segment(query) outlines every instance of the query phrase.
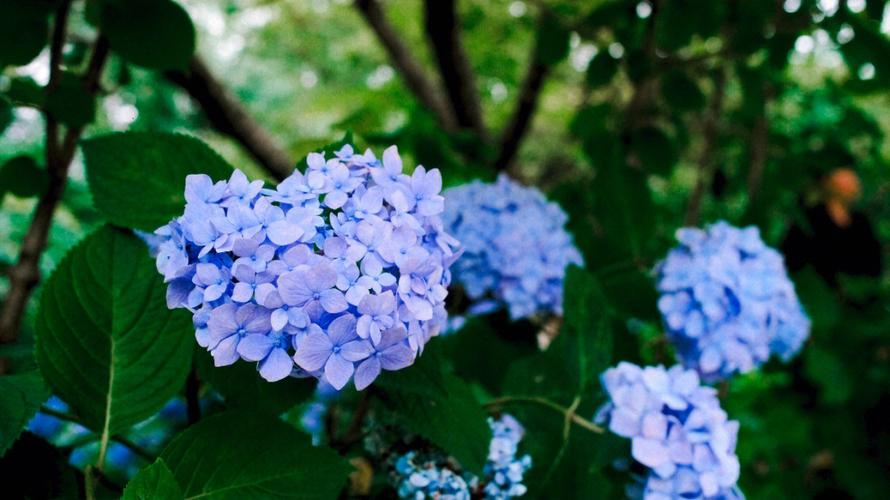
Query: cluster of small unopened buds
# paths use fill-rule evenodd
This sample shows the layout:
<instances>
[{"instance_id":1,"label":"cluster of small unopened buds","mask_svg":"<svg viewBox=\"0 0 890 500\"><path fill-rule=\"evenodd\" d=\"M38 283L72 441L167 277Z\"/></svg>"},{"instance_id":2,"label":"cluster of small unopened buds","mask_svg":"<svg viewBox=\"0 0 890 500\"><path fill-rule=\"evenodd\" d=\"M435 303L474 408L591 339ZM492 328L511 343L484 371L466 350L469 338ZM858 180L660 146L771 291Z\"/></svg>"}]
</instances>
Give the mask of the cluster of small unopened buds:
<instances>
[{"instance_id":1,"label":"cluster of small unopened buds","mask_svg":"<svg viewBox=\"0 0 890 500\"><path fill-rule=\"evenodd\" d=\"M512 319L526 318L541 313L561 314L562 308L563 285L566 269L570 264L582 265L583 260L564 226L568 215L555 203L549 202L537 188L522 186L503 174L495 183L488 184L478 181L446 190L445 195L448 203L443 217L446 229L460 240L464 254L453 268L455 282L462 286L473 303L469 313L484 313L506 306Z\"/></svg>"},{"instance_id":2,"label":"cluster of small unopened buds","mask_svg":"<svg viewBox=\"0 0 890 500\"><path fill-rule=\"evenodd\" d=\"M796 295L794 287L787 274L781 254L764 244L756 227L739 229L721 221L704 229L686 228L676 231L679 243L657 267L657 288L661 295L658 304L670 339L675 347L680 361L687 367L696 369L705 380L711 381L728 378L735 373L745 373L762 364L774 353L786 361L797 353L809 334L810 323Z\"/></svg>"},{"instance_id":3,"label":"cluster of small unopened buds","mask_svg":"<svg viewBox=\"0 0 890 500\"><path fill-rule=\"evenodd\" d=\"M623 361L616 367L606 370L602 377L602 383L610 399L600 410L595 420L601 423L607 422L609 430L618 435L632 440L631 453L635 460L649 469L644 486L644 498L648 500L699 499L710 500L740 498L741 494L736 486L740 470L739 460L735 453L738 422L728 420L727 413L721 409L715 388L701 385L698 373L678 365L666 370L663 366L643 368Z\"/></svg>"},{"instance_id":4,"label":"cluster of small unopened buds","mask_svg":"<svg viewBox=\"0 0 890 500\"><path fill-rule=\"evenodd\" d=\"M522 496L528 491L523 482L524 474L531 466L531 457L527 455L517 457L518 446L524 434L524 429L512 416L504 414L498 419L488 419L493 434L482 480L468 473L460 473L460 465L452 459L437 451L422 454L416 451L410 451L399 457L395 463L396 486L400 498L413 499L435 498L456 500L474 498L484 498L492 500L499 500Z\"/></svg>"},{"instance_id":5,"label":"cluster of small unopened buds","mask_svg":"<svg viewBox=\"0 0 890 500\"><path fill-rule=\"evenodd\" d=\"M405 174L396 147L385 149L381 162L370 151L356 155L351 146L345 146L329 158L316 152L308 156L306 173L296 171L274 189L264 189L262 180L251 182L237 169L228 181L214 182L205 175L190 175L186 180L184 214L155 232L164 239L158 246L157 267L168 285L167 306L192 310L198 343L210 351L217 366L229 365L240 359L257 363L261 376L272 382L291 376L314 376L341 390L352 378L360 391L369 385L384 370L399 370L412 364L430 338L437 335L447 319L444 304L458 242L443 231L440 215L444 208L439 170L417 167L410 176Z\"/></svg>"}]
</instances>

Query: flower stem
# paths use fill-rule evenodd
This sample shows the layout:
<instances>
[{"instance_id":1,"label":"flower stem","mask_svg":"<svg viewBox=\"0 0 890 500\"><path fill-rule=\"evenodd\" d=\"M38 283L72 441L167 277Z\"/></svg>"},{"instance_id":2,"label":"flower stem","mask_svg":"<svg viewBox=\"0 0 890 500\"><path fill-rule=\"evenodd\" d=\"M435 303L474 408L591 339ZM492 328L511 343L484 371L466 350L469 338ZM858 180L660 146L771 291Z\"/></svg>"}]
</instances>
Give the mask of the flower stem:
<instances>
[{"instance_id":1,"label":"flower stem","mask_svg":"<svg viewBox=\"0 0 890 500\"><path fill-rule=\"evenodd\" d=\"M603 428L580 416L576 412L577 407L580 403L580 399L576 398L571 407L567 408L551 400L539 397L505 396L489 401L483 405L488 409L492 409L506 405L517 404L530 404L542 406L549 408L561 414L565 417L567 423L573 423L591 432L600 434L604 432Z\"/></svg>"}]
</instances>

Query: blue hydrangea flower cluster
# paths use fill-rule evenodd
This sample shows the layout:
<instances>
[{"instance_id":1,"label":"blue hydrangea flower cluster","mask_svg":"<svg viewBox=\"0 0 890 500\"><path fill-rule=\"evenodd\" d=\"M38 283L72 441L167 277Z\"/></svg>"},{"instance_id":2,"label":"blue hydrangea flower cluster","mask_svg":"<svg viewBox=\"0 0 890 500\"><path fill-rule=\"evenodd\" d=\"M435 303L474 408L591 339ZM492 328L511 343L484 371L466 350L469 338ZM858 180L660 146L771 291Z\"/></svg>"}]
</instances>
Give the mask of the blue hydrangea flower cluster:
<instances>
[{"instance_id":1,"label":"blue hydrangea flower cluster","mask_svg":"<svg viewBox=\"0 0 890 500\"><path fill-rule=\"evenodd\" d=\"M382 371L407 368L447 320L444 303L450 278L449 267L457 255L457 241L444 232L440 215L444 208L439 171L418 166L410 177L402 172L402 161L395 146L386 149L380 162L371 151L356 155L351 146L345 146L330 158L318 153L308 155L306 173L296 171L274 189L264 189L262 180L251 182L237 169L228 181L213 182L205 175L190 175L186 180L184 214L155 232L164 238L157 251L157 268L168 284L167 305L192 310L198 344L210 351L217 366L230 365L239 359L258 363L259 373L270 382L290 376L315 376L339 390L352 378L360 391L369 385Z\"/></svg>"},{"instance_id":2,"label":"blue hydrangea flower cluster","mask_svg":"<svg viewBox=\"0 0 890 500\"><path fill-rule=\"evenodd\" d=\"M740 470L739 460L735 453L738 422L728 420L726 412L722 410L715 389L701 384L697 372L678 365L666 370L663 366L641 368L631 363L624 362L603 372L602 382L610 399L599 411L595 420L601 423L608 422L609 431L632 440L632 457L650 470L644 486L644 498L649 500L686 499L720 499L743 498L736 486Z\"/></svg>"},{"instance_id":3,"label":"blue hydrangea flower cluster","mask_svg":"<svg viewBox=\"0 0 890 500\"><path fill-rule=\"evenodd\" d=\"M512 319L526 318L535 314L545 312L562 314L563 282L566 268L571 264L582 265L583 260L565 227L567 216L558 204L549 202L537 188L522 186L503 174L494 184L478 181L445 190L448 205L443 217L447 230L461 241L464 255L455 265L453 271L455 281L463 286L472 301L471 313L485 313L506 305Z\"/></svg>"},{"instance_id":4,"label":"blue hydrangea flower cluster","mask_svg":"<svg viewBox=\"0 0 890 500\"><path fill-rule=\"evenodd\" d=\"M531 457L527 455L517 458L517 448L524 434L524 429L512 416L505 414L498 419L488 419L493 435L489 448L489 453L484 470L485 476L484 486L479 490L480 480L475 476L468 474L461 475L454 471L460 467L449 459L439 455L422 459L416 451L409 452L396 459L395 468L399 498L418 499L432 498L457 500L470 498L476 494L490 500L501 500L525 495L527 489L522 482L526 471L531 467Z\"/></svg>"},{"instance_id":5,"label":"blue hydrangea flower cluster","mask_svg":"<svg viewBox=\"0 0 890 500\"><path fill-rule=\"evenodd\" d=\"M92 431L78 424L65 421L49 414L38 412L27 425L29 431L60 447L73 447L69 457L69 463L76 468L82 469L96 463L100 445L98 438ZM132 442L152 453L160 453L164 446L176 433L187 425L187 412L185 402L180 399L172 399L157 414L146 420L137 424L127 432L126 437ZM108 446L104 471L111 476L130 479L149 462L129 448L117 442L111 442ZM52 396L43 406L62 413L70 412L69 406L56 396ZM209 402L202 400L202 405Z\"/></svg>"},{"instance_id":6,"label":"blue hydrangea flower cluster","mask_svg":"<svg viewBox=\"0 0 890 500\"><path fill-rule=\"evenodd\" d=\"M724 379L735 373L745 373L765 362L773 352L786 361L798 352L809 334L810 324L787 274L781 254L764 244L756 227L737 228L720 221L703 229L684 228L677 231L678 246L657 266L657 289L660 293L658 307L662 314L670 340L675 345L678 357L685 366L696 369L706 381Z\"/></svg>"}]
</instances>

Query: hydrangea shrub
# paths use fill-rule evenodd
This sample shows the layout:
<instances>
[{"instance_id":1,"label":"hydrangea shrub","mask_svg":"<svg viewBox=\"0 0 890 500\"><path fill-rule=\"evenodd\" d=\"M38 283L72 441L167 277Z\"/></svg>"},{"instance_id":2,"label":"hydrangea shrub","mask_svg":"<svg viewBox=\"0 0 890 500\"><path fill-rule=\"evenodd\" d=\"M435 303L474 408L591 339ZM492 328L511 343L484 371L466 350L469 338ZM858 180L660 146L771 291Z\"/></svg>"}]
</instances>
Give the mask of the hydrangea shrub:
<instances>
[{"instance_id":1,"label":"hydrangea shrub","mask_svg":"<svg viewBox=\"0 0 890 500\"><path fill-rule=\"evenodd\" d=\"M698 373L678 365L666 369L662 366L642 368L625 361L603 372L602 383L610 400L599 410L596 421L608 423L608 429L617 435L631 439L631 454L636 461L649 469L644 481L644 496L647 500L688 499L721 499L744 498L735 486L740 474L740 464L735 452L739 422L730 420L721 408L716 389L701 385Z\"/></svg>"},{"instance_id":2,"label":"hydrangea shrub","mask_svg":"<svg viewBox=\"0 0 890 500\"><path fill-rule=\"evenodd\" d=\"M736 228L723 221L702 229L684 228L677 231L678 244L656 268L656 286L660 296L658 304L670 339L675 346L680 361L687 367L696 369L706 380L724 379L735 373L745 373L762 364L773 354L786 361L797 353L809 334L810 324L787 273L781 254L764 243L757 227Z\"/></svg>"},{"instance_id":3,"label":"hydrangea shrub","mask_svg":"<svg viewBox=\"0 0 890 500\"><path fill-rule=\"evenodd\" d=\"M583 260L565 226L568 217L559 205L548 201L541 191L533 187L524 187L503 174L493 183L474 182L446 190L444 194L448 202L443 217L446 229L460 241L465 254L453 266L454 281L461 285L473 302L470 312L482 313L505 306L513 319L525 318L541 313L562 314L563 282L566 268L571 264L581 265Z\"/></svg>"},{"instance_id":4,"label":"hydrangea shrub","mask_svg":"<svg viewBox=\"0 0 890 500\"><path fill-rule=\"evenodd\" d=\"M439 171L418 166L410 176L404 173L402 162L395 145L384 151L381 161L370 151L358 155L348 144L327 159L321 152L308 155L306 172L295 171L275 188L264 188L263 181L250 181L237 169L228 181L213 182L207 175L191 175L186 178L184 214L155 232L164 239L158 246L157 267L168 285L167 306L192 310L198 344L210 351L217 366L231 365L240 359L257 363L261 376L271 382L293 375L312 375L341 390L352 377L358 390L366 388L382 371L407 368L447 320L444 303L451 277L449 267L457 255L458 242L444 231L441 215L444 208Z\"/></svg>"}]
</instances>

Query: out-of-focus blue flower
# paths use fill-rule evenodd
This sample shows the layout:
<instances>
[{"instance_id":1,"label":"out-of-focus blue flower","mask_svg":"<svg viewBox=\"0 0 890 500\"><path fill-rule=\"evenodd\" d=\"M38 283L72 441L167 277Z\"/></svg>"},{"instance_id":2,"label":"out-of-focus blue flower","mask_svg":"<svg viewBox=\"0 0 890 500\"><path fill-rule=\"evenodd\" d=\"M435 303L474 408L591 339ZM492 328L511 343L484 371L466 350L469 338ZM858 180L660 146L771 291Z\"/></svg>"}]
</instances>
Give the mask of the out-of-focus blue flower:
<instances>
[{"instance_id":1,"label":"out-of-focus blue flower","mask_svg":"<svg viewBox=\"0 0 890 500\"><path fill-rule=\"evenodd\" d=\"M781 254L764 244L756 227L739 229L720 221L703 229L685 228L677 231L678 246L657 266L657 288L661 295L658 304L670 339L675 346L680 361L687 367L696 369L706 381L724 379L735 373L745 373L762 364L774 353L786 361L797 353L809 334L810 323L796 295L793 284L788 277Z\"/></svg>"},{"instance_id":2,"label":"out-of-focus blue flower","mask_svg":"<svg viewBox=\"0 0 890 500\"><path fill-rule=\"evenodd\" d=\"M524 495L527 489L522 482L526 471L531 467L531 456L516 457L518 445L524 434L524 429L512 416L504 414L500 419L488 419L493 434L484 471L485 477L483 481L469 473L458 474L460 466L452 459L437 452L427 453L422 456L413 450L396 459L395 472L398 493L401 498L435 498L468 499L473 495L479 495L492 500L501 500Z\"/></svg>"},{"instance_id":3,"label":"out-of-focus blue flower","mask_svg":"<svg viewBox=\"0 0 890 500\"><path fill-rule=\"evenodd\" d=\"M47 414L38 412L28 425L28 430L40 436L57 446L74 448L69 457L69 464L81 469L96 462L99 451L99 436L79 424L69 422ZM125 434L129 440L150 453L159 454L168 441L187 424L186 405L182 399L172 399L158 413L146 420L136 424ZM122 443L111 442L106 451L105 472L116 477L131 479L148 462ZM54 395L43 405L61 413L69 413L69 406Z\"/></svg>"},{"instance_id":4,"label":"out-of-focus blue flower","mask_svg":"<svg viewBox=\"0 0 890 500\"><path fill-rule=\"evenodd\" d=\"M742 498L736 487L740 469L739 461L735 453L738 422L728 420L727 414L722 410L715 389L701 385L697 372L685 369L678 365L666 370L663 366L643 368L623 361L616 367L606 370L601 379L610 400L599 411L595 420L601 423L607 422L609 430L618 435L632 440L631 452L634 459L650 469L644 488L644 499L719 499Z\"/></svg>"},{"instance_id":5,"label":"out-of-focus blue flower","mask_svg":"<svg viewBox=\"0 0 890 500\"><path fill-rule=\"evenodd\" d=\"M440 331L448 318L443 304L451 278L449 267L458 256L456 240L444 232L440 214L444 208L439 171L418 166L410 177L402 172L402 163L395 146L386 149L381 162L369 151L360 155L345 146L330 159L319 153L309 154L306 173L296 171L274 189L263 189L261 181L251 182L237 169L228 181L213 182L205 175L189 175L186 180L186 204L183 215L155 232L162 239L154 240L157 268L168 284L167 305L193 311L197 343L210 351L217 366L230 365L239 359L256 362L261 376L270 382L307 373L341 390L353 376L359 390L369 386L382 370L395 370L411 365L426 342Z\"/></svg>"},{"instance_id":6,"label":"out-of-focus blue flower","mask_svg":"<svg viewBox=\"0 0 890 500\"><path fill-rule=\"evenodd\" d=\"M516 456L519 443L524 435L524 429L511 415L503 414L499 420L489 419L489 424L493 433L493 437L490 443L488 459L484 470L487 481L484 488L486 498L493 499L503 499L521 496L525 494L527 489L523 482L524 474L532 465L530 455Z\"/></svg>"},{"instance_id":7,"label":"out-of-focus blue flower","mask_svg":"<svg viewBox=\"0 0 890 500\"><path fill-rule=\"evenodd\" d=\"M478 181L445 190L447 204L443 218L446 230L460 240L465 254L453 266L454 280L461 285L474 302L470 311L478 315L505 306L513 319L525 318L541 312L561 313L565 270L571 264L581 265L583 260L564 226L568 217L557 203L548 202L544 195L535 188L522 186L502 174L495 183L488 184Z\"/></svg>"}]
</instances>

